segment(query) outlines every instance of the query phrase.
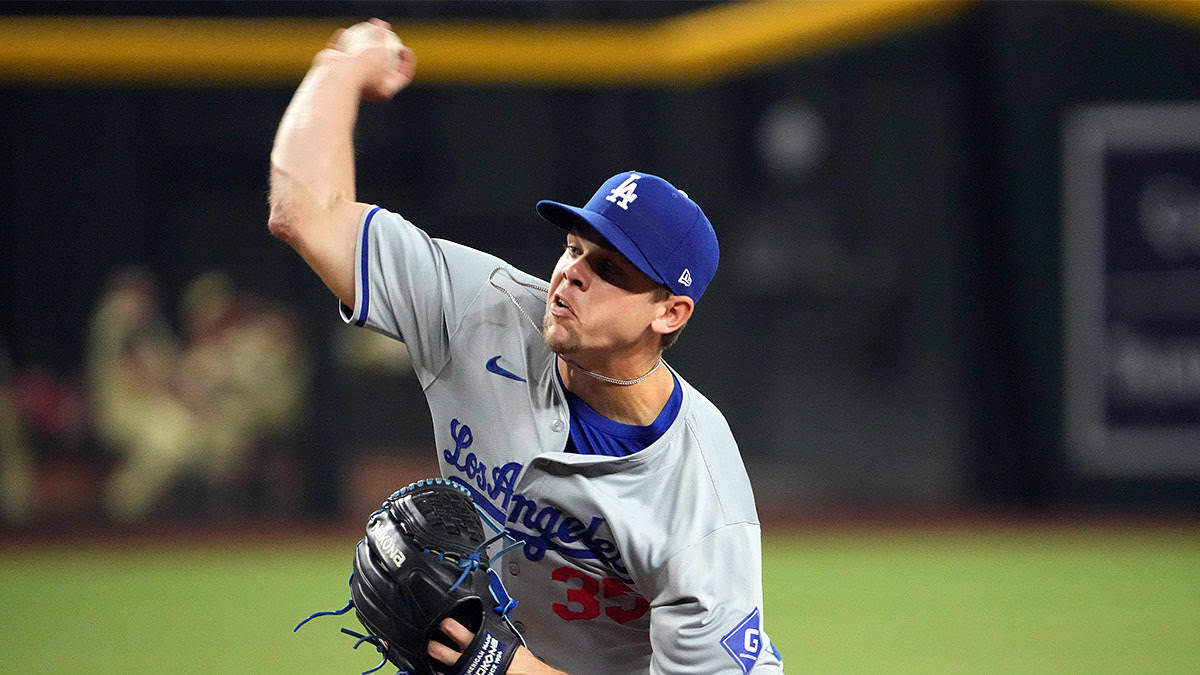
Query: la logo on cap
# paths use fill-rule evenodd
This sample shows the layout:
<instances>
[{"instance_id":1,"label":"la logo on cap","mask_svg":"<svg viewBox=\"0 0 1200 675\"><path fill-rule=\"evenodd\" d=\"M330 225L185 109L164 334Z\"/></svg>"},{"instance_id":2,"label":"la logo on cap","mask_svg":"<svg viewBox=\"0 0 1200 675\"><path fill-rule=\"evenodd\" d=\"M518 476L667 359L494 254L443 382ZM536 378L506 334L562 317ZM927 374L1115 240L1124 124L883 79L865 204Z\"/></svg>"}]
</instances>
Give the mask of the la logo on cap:
<instances>
[{"instance_id":1,"label":"la logo on cap","mask_svg":"<svg viewBox=\"0 0 1200 675\"><path fill-rule=\"evenodd\" d=\"M631 173L628 178L610 192L605 198L607 201L612 202L624 210L628 210L628 205L638 197L635 193L637 186L636 180L642 177L637 174Z\"/></svg>"}]
</instances>

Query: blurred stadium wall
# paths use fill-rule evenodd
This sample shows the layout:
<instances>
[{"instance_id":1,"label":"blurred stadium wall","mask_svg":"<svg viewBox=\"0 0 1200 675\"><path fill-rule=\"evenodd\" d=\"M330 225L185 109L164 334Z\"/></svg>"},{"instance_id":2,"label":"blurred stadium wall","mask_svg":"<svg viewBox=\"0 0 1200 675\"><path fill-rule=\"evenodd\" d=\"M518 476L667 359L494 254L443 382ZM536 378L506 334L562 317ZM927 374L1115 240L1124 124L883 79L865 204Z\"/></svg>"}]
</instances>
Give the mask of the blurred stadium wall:
<instances>
[{"instance_id":1,"label":"blurred stadium wall","mask_svg":"<svg viewBox=\"0 0 1200 675\"><path fill-rule=\"evenodd\" d=\"M402 349L352 342L315 275L266 231L266 181L273 131L311 56L333 28L373 15L389 19L418 56L418 81L391 104L365 106L359 123L359 197L399 211L432 234L488 250L538 275L548 275L561 243L531 208L541 197L582 202L607 175L630 167L667 176L703 204L722 239L722 267L693 324L668 359L726 412L766 511L828 507L1066 506L1195 507L1200 503L1200 384L1163 406L1100 419L1126 429L1171 426L1182 460L1141 466L1135 441L1124 463L1096 463L1068 444L1065 266L1064 134L1069 121L1091 105L1200 102L1200 11L1165 3L961 3L919 2L811 3L117 3L7 4L0 11L0 337L18 384L39 371L70 392L84 386L85 344L92 315L114 270L135 264L156 278L169 321L183 331L178 304L195 277L223 269L237 287L295 311L312 359L313 380L299 431L283 437L291 468L280 470L310 513L329 513L348 504L342 485L354 475L381 474L385 489L433 466L428 414L415 381L404 376ZM26 416L21 446L43 470L81 463L107 471L117 462L83 411L83 429L64 439L52 424ZM1171 344L1200 344L1195 295L1179 298ZM1175 261L1184 272L1200 264L1199 244ZM19 409L30 413L29 387L15 387ZM1195 161L1184 157L1175 173L1194 179Z\"/></svg>"}]
</instances>

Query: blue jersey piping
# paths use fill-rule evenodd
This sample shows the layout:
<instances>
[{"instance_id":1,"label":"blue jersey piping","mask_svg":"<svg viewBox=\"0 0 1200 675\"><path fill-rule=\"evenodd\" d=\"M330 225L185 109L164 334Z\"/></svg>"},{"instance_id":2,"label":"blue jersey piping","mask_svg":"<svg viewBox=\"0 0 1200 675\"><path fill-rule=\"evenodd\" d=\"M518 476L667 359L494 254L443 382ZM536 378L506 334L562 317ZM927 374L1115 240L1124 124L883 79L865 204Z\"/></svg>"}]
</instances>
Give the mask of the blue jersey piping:
<instances>
[{"instance_id":1,"label":"blue jersey piping","mask_svg":"<svg viewBox=\"0 0 1200 675\"><path fill-rule=\"evenodd\" d=\"M368 245L370 224L375 214L380 211L380 207L376 206L369 211L363 224L362 233L360 264L361 293L362 299L360 313L355 325L361 327L365 324L369 311L369 269L368 265L369 255Z\"/></svg>"}]
</instances>

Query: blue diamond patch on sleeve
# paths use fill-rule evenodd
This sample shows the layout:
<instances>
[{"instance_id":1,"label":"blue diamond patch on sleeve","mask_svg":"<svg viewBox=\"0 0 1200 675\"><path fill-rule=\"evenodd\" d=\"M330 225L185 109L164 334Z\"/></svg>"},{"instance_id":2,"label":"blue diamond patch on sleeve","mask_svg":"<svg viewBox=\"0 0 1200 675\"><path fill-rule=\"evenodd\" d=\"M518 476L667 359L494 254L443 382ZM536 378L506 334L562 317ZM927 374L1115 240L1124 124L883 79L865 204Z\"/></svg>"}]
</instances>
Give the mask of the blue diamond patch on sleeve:
<instances>
[{"instance_id":1,"label":"blue diamond patch on sleeve","mask_svg":"<svg viewBox=\"0 0 1200 675\"><path fill-rule=\"evenodd\" d=\"M749 672L754 665L761 651L760 619L759 610L756 608L734 628L722 638L721 643L724 648L738 664L744 674Z\"/></svg>"}]
</instances>

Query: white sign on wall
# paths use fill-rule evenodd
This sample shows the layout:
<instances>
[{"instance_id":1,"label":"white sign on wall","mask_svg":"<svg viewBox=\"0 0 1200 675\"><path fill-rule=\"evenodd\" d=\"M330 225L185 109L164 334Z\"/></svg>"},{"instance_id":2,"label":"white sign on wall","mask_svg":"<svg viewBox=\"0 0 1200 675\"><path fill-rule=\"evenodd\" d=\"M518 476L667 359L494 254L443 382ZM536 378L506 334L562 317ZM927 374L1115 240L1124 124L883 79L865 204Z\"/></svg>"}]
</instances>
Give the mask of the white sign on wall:
<instances>
[{"instance_id":1,"label":"white sign on wall","mask_svg":"<svg viewBox=\"0 0 1200 675\"><path fill-rule=\"evenodd\" d=\"M1064 399L1065 438L1069 457L1085 473L1114 477L1192 477L1200 475L1200 103L1151 105L1105 105L1080 108L1067 119L1063 141Z\"/></svg>"}]
</instances>

